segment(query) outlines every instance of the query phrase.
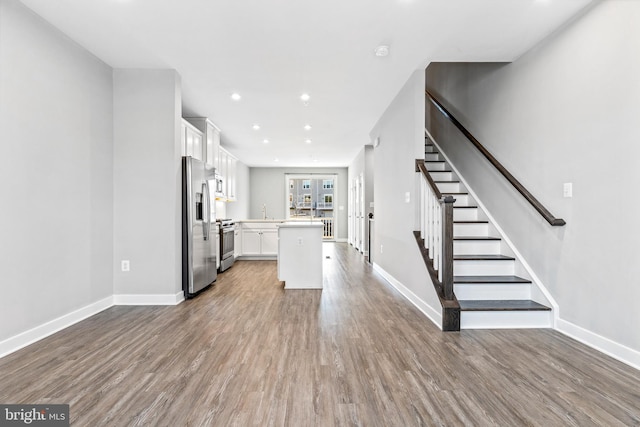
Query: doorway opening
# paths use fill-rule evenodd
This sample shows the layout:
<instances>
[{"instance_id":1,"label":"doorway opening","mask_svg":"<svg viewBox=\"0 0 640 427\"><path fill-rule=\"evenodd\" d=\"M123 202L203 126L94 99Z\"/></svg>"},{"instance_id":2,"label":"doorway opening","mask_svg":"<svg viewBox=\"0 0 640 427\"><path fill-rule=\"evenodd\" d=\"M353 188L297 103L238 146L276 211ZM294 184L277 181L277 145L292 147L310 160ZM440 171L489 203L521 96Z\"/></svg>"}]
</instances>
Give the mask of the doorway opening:
<instances>
[{"instance_id":1,"label":"doorway opening","mask_svg":"<svg viewBox=\"0 0 640 427\"><path fill-rule=\"evenodd\" d=\"M287 220L315 220L322 221L323 225L323 239L327 241L335 241L337 234L337 218L335 214L334 201L338 201L337 190L337 174L324 174L320 175L310 174L285 174L287 208L285 209Z\"/></svg>"}]
</instances>

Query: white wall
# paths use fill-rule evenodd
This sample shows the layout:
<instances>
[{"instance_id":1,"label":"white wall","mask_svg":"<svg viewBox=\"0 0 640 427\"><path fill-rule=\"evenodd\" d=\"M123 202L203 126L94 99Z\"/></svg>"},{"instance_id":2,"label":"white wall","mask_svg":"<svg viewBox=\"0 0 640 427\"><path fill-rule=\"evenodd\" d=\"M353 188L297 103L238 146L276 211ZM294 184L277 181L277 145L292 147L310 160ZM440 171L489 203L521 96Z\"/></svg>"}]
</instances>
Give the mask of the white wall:
<instances>
[{"instance_id":1,"label":"white wall","mask_svg":"<svg viewBox=\"0 0 640 427\"><path fill-rule=\"evenodd\" d=\"M174 70L143 70L115 69L114 74L114 265L114 294L119 295L163 295L169 297L181 292L181 164L180 147L181 105L180 78ZM130 272L121 272L120 260L130 260Z\"/></svg>"},{"instance_id":2,"label":"white wall","mask_svg":"<svg viewBox=\"0 0 640 427\"><path fill-rule=\"evenodd\" d=\"M452 109L460 120L553 214L566 220L566 227L551 227L494 173L460 137L434 113L430 115L430 128L447 153L551 292L559 305L560 329L612 353L626 354L640 366L640 334L636 332L640 319L640 288L637 284L640 273L640 254L638 247L640 204L632 191L640 179L640 129L637 124L640 113L640 1L612 0L600 3L567 28L511 64L433 64L428 68L427 83ZM573 182L574 198L563 198L564 182Z\"/></svg>"},{"instance_id":3,"label":"white wall","mask_svg":"<svg viewBox=\"0 0 640 427\"><path fill-rule=\"evenodd\" d=\"M370 133L371 140L380 137L380 145L373 150L375 176L374 183L375 217L373 260L376 268L383 270L417 306L429 314L436 324L441 325L441 306L413 235L413 230L420 230L416 212L418 207L417 178L415 171L415 158L424 158L424 92L425 82L424 71L420 70L413 73ZM404 202L407 191L410 195L410 203Z\"/></svg>"},{"instance_id":4,"label":"white wall","mask_svg":"<svg viewBox=\"0 0 640 427\"><path fill-rule=\"evenodd\" d=\"M0 215L0 342L18 334L108 297L112 294L112 232L113 228L112 197L112 77L110 68L16 1L4 0L0 2L0 152L0 193L2 200Z\"/></svg>"},{"instance_id":5,"label":"white wall","mask_svg":"<svg viewBox=\"0 0 640 427\"><path fill-rule=\"evenodd\" d=\"M262 208L265 203L267 207L267 214L268 218L282 219L286 218L285 175L290 173L309 174L338 174L338 201L337 206L344 206L343 210L335 210L338 220L337 239L346 241L347 237L347 168L250 168L250 200L249 219L262 219Z\"/></svg>"}]
</instances>

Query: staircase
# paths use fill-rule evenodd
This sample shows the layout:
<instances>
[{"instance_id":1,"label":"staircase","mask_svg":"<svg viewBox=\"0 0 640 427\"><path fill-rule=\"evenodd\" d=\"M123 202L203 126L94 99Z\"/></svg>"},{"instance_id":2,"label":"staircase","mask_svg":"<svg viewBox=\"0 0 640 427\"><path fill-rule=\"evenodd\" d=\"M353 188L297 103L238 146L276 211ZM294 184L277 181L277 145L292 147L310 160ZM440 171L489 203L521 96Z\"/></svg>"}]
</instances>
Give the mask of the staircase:
<instances>
[{"instance_id":1,"label":"staircase","mask_svg":"<svg viewBox=\"0 0 640 427\"><path fill-rule=\"evenodd\" d=\"M490 221L488 216L480 207L431 139L427 136L425 140L425 165L428 173L443 196L453 196L456 200L453 206L453 289L460 308L460 329L489 328L543 328L552 326L552 311L544 295L528 276L525 269Z\"/></svg>"}]
</instances>

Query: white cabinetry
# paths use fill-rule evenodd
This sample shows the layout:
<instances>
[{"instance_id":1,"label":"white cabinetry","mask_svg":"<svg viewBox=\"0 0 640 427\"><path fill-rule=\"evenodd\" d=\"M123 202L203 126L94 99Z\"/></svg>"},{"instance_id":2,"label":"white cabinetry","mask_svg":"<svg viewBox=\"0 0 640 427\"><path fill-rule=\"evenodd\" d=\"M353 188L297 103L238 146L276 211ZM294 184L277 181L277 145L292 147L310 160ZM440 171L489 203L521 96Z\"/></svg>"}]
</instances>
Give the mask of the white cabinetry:
<instances>
[{"instance_id":1,"label":"white cabinetry","mask_svg":"<svg viewBox=\"0 0 640 427\"><path fill-rule=\"evenodd\" d=\"M186 118L183 122L183 126L190 125L198 130L202 134L201 139L201 158L214 167L218 169L218 153L220 149L220 130L208 118Z\"/></svg>"},{"instance_id":2,"label":"white cabinetry","mask_svg":"<svg viewBox=\"0 0 640 427\"><path fill-rule=\"evenodd\" d=\"M235 225L234 236L234 257L238 257L242 255L242 228L241 224L237 224Z\"/></svg>"},{"instance_id":3,"label":"white cabinetry","mask_svg":"<svg viewBox=\"0 0 640 427\"><path fill-rule=\"evenodd\" d=\"M216 168L217 172L222 180L222 198L227 201L236 201L236 171L237 159L222 147L219 148L218 165Z\"/></svg>"},{"instance_id":4,"label":"white cabinetry","mask_svg":"<svg viewBox=\"0 0 640 427\"><path fill-rule=\"evenodd\" d=\"M277 227L278 223L268 222L254 222L248 223L244 222L241 228L241 255L249 257L273 257L277 256L278 248L278 232Z\"/></svg>"},{"instance_id":5,"label":"white cabinetry","mask_svg":"<svg viewBox=\"0 0 640 427\"><path fill-rule=\"evenodd\" d=\"M236 201L236 167L237 159L228 153L227 160L227 199L231 201Z\"/></svg>"},{"instance_id":6,"label":"white cabinetry","mask_svg":"<svg viewBox=\"0 0 640 427\"><path fill-rule=\"evenodd\" d=\"M199 160L204 160L203 151L203 133L189 122L183 119L182 124L181 146L182 156L191 156Z\"/></svg>"},{"instance_id":7,"label":"white cabinetry","mask_svg":"<svg viewBox=\"0 0 640 427\"><path fill-rule=\"evenodd\" d=\"M278 269L278 279L285 282L285 289L323 289L323 268L322 245L323 223L285 223L280 225L278 230L279 236Z\"/></svg>"}]
</instances>

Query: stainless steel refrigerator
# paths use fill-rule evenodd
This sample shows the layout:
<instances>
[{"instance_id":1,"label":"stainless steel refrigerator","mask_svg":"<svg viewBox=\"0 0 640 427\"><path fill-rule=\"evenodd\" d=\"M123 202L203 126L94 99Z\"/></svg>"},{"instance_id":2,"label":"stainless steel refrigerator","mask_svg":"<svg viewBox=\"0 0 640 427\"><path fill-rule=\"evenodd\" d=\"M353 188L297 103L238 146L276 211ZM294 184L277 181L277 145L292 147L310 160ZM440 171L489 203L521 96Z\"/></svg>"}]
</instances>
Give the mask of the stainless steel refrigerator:
<instances>
[{"instance_id":1,"label":"stainless steel refrigerator","mask_svg":"<svg viewBox=\"0 0 640 427\"><path fill-rule=\"evenodd\" d=\"M182 281L186 299L190 298L215 281L217 276L216 259L216 249L215 186L215 169L196 159L188 156L182 158Z\"/></svg>"}]
</instances>

